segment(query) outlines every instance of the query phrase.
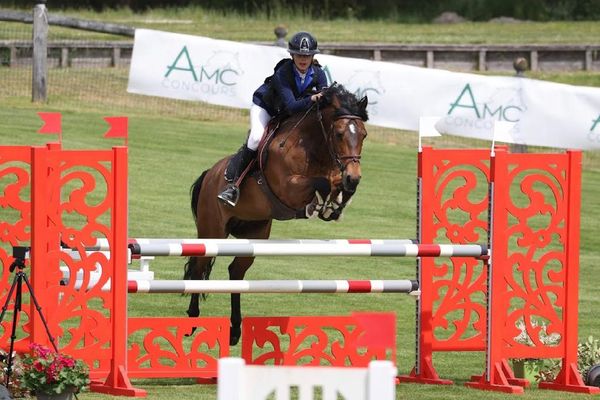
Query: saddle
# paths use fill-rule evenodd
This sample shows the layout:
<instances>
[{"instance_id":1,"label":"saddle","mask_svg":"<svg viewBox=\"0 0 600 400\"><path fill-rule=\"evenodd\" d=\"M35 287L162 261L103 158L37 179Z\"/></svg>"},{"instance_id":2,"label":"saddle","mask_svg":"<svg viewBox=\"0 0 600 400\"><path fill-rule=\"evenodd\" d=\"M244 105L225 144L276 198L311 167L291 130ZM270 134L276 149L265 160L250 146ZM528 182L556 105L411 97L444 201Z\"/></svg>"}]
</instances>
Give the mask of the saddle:
<instances>
[{"instance_id":1,"label":"saddle","mask_svg":"<svg viewBox=\"0 0 600 400\"><path fill-rule=\"evenodd\" d=\"M307 218L306 208L296 209L291 208L286 205L275 195L270 187L264 174L264 169L266 165L268 157L268 149L270 144L276 135L279 127L285 116L276 116L270 120L265 129L266 132L263 136L259 144L256 158L250 162L248 166L241 175L238 181L238 185L242 182L246 175L249 175L255 179L258 185L271 203L273 219L280 220L303 219Z\"/></svg>"}]
</instances>

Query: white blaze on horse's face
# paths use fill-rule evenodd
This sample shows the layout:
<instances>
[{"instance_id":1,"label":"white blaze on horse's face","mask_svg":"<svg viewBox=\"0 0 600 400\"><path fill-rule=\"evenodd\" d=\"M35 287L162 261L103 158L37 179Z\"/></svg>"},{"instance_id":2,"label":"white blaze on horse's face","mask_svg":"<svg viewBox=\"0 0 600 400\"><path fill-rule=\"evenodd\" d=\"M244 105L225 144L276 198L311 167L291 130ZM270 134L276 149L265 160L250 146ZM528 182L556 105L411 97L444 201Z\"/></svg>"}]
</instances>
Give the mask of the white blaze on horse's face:
<instances>
[{"instance_id":1,"label":"white blaze on horse's face","mask_svg":"<svg viewBox=\"0 0 600 400\"><path fill-rule=\"evenodd\" d=\"M348 127L349 131L354 135L356 134L356 126L353 121L351 121Z\"/></svg>"}]
</instances>

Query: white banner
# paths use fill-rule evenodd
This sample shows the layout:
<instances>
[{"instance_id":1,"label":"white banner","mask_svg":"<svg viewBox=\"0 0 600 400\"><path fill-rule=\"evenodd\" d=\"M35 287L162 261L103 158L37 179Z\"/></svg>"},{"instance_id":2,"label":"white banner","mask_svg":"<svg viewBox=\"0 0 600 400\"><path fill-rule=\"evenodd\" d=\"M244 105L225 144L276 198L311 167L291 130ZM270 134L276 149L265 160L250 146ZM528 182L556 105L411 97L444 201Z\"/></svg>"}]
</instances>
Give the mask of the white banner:
<instances>
[{"instance_id":1,"label":"white banner","mask_svg":"<svg viewBox=\"0 0 600 400\"><path fill-rule=\"evenodd\" d=\"M514 143L565 148L600 149L600 88L574 86L516 77L495 77L408 66L400 64L324 55L317 55L330 81L336 81L358 96L368 95L370 123L379 126L418 131L420 116L440 116L440 120L435 126L441 133L492 140L496 120L511 123L512 128L500 140ZM130 70L128 92L186 100L198 100L214 104L242 108L250 108L253 91L273 72L273 68L279 59L290 57L286 49L272 46L264 46L149 30L137 29Z\"/></svg>"}]
</instances>

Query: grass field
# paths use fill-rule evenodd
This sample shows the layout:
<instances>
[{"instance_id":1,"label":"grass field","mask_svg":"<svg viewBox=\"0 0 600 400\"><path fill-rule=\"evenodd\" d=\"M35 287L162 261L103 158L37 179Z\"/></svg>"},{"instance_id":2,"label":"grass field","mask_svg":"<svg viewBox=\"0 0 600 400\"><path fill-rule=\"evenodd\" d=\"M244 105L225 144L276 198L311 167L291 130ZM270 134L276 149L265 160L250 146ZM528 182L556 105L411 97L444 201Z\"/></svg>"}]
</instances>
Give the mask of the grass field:
<instances>
[{"instance_id":1,"label":"grass field","mask_svg":"<svg viewBox=\"0 0 600 400\"><path fill-rule=\"evenodd\" d=\"M61 111L63 115L63 147L68 149L85 148L107 148L122 141L101 138L107 127L101 117L118 113L130 116L129 161L129 195L130 237L192 237L196 231L189 207L189 187L199 173L220 158L235 151L243 139L247 127L245 111L227 110L184 102L157 102L153 98L125 94L127 70L81 71L67 84L56 75L50 77L51 101L44 105L30 104L27 72L0 68L0 145L42 144L50 140L49 136L35 134L40 126L36 111ZM585 43L599 40L600 27L598 23L516 24L511 26L488 24L461 24L457 26L438 26L349 21L311 21L298 17L287 17L285 21L237 16L226 17L194 9L133 15L122 11L99 14L79 13L82 17L157 29L198 34L237 40L272 40L272 26L284 21L291 30L310 29L328 41L349 41L359 36L366 41L394 41L406 43ZM411 133L370 127L363 154L363 179L353 202L341 222L302 221L274 222L272 237L277 238L409 238L415 236L415 214L416 136ZM414 362L414 300L406 296L384 295L246 295L241 298L244 315L334 315L363 310L397 312L398 370L402 373L408 373ZM410 278L414 275L414 260L339 258L258 259L247 275L247 279L387 279ZM600 202L600 163L588 162L584 164L582 192L581 250L579 337L583 339L590 335L600 336L600 297L596 288L597 276ZM456 381L454 386L399 385L397 398L500 399L508 396L466 389L463 384L471 375L483 372L484 357L483 353L435 353L434 362L441 376ZM197 385L190 379L173 380L136 380L133 384L146 390L150 399L216 399L216 388L210 385ZM188 299L177 295L130 295L130 316L184 316ZM158 279L181 279L183 260L167 258L152 263ZM577 73L536 76L566 83L600 86L600 73ZM220 316L229 314L229 298L225 295L212 295L202 306L202 316ZM521 399L582 399L581 395L541 391L532 388ZM214 279L226 279L227 259L218 260L212 275ZM465 141L448 137L432 143L439 146L465 146ZM111 397L83 392L78 399L106 399ZM489 143L472 141L467 145L487 147ZM8 85L20 86L17 94ZM590 152L585 159L598 157ZM231 354L239 354L238 347Z\"/></svg>"}]
</instances>

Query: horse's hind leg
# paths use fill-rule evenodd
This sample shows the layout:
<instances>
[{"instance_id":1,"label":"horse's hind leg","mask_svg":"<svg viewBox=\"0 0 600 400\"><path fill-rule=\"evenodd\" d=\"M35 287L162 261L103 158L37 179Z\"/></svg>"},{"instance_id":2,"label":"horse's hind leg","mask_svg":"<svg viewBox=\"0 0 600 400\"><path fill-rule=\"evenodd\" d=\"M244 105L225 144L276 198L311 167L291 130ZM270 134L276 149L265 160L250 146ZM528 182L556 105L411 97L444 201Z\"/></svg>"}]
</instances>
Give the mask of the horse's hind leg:
<instances>
[{"instance_id":1,"label":"horse's hind leg","mask_svg":"<svg viewBox=\"0 0 600 400\"><path fill-rule=\"evenodd\" d=\"M206 280L209 276L214 262L214 258L190 257L185 266L184 279L189 280ZM199 304L200 294L196 293L191 294L189 307L188 308L187 313L189 317L198 317L200 313Z\"/></svg>"},{"instance_id":2,"label":"horse's hind leg","mask_svg":"<svg viewBox=\"0 0 600 400\"><path fill-rule=\"evenodd\" d=\"M235 237L253 239L267 239L270 235L272 220L267 220L263 221L257 221L241 223L232 228L232 233ZM242 319L240 297L240 293L231 293L231 312L230 345L236 345L241 337L241 325ZM254 261L254 257L235 257L228 267L229 277L230 280L243 280L247 271Z\"/></svg>"},{"instance_id":3,"label":"horse's hind leg","mask_svg":"<svg viewBox=\"0 0 600 400\"><path fill-rule=\"evenodd\" d=\"M242 322L240 294L238 293L231 293L231 313L230 320L231 318L230 335L230 345L235 345L238 343L241 336L241 322ZM229 280L243 280L246 272L250 267L254 261L254 257L235 257L229 266Z\"/></svg>"}]
</instances>

